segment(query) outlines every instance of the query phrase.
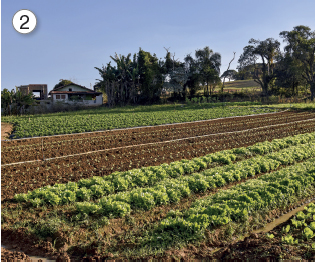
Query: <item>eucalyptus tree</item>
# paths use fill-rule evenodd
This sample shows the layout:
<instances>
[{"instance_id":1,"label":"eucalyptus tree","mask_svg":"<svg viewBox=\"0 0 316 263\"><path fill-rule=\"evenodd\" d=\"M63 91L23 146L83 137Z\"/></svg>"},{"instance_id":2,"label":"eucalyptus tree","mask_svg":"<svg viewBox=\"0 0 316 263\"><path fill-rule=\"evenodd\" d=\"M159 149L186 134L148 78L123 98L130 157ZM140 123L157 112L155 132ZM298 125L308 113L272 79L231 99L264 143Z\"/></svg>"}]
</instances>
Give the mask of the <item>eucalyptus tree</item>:
<instances>
[{"instance_id":1,"label":"eucalyptus tree","mask_svg":"<svg viewBox=\"0 0 316 263\"><path fill-rule=\"evenodd\" d=\"M268 97L269 85L275 77L273 73L274 68L275 64L275 60L278 55L280 51L279 49L280 43L272 38L269 38L263 41L252 39L249 40L249 45L243 48L243 52L240 57L238 61L239 64L238 69L242 71L245 67L253 66L252 76L255 82L261 85L263 95ZM261 62L257 63L258 58Z\"/></svg>"},{"instance_id":2,"label":"eucalyptus tree","mask_svg":"<svg viewBox=\"0 0 316 263\"><path fill-rule=\"evenodd\" d=\"M233 80L235 80L236 77L238 73L236 70L227 70L219 77L222 78L228 78L230 82L231 78Z\"/></svg>"},{"instance_id":3,"label":"eucalyptus tree","mask_svg":"<svg viewBox=\"0 0 316 263\"><path fill-rule=\"evenodd\" d=\"M284 40L287 44L284 49L287 53L293 60L296 65L296 70L301 70L302 76L309 85L310 90L311 94L311 99L315 99L315 31L311 31L310 27L300 25L295 27L292 31L282 31L279 36L285 39Z\"/></svg>"},{"instance_id":4,"label":"eucalyptus tree","mask_svg":"<svg viewBox=\"0 0 316 263\"><path fill-rule=\"evenodd\" d=\"M297 62L290 54L287 52L279 56L277 65L276 65L274 73L276 77L274 84L273 91L277 95L296 96L298 95L298 91L300 86L306 86L306 80L302 76L303 74L302 69Z\"/></svg>"}]
</instances>

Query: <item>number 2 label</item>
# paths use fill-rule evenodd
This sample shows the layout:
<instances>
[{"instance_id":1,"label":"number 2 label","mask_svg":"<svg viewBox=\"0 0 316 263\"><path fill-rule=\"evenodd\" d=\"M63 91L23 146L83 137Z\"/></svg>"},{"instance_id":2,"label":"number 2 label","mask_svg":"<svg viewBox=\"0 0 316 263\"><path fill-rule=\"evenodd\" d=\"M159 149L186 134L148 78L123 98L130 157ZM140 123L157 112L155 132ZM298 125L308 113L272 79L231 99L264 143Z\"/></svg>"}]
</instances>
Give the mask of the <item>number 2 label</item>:
<instances>
[{"instance_id":1,"label":"number 2 label","mask_svg":"<svg viewBox=\"0 0 316 263\"><path fill-rule=\"evenodd\" d=\"M27 21L26 19L26 23L25 21L21 26L20 29L29 29L29 27L22 27L29 22L29 17L26 15L22 15L20 19L21 21L23 17L26 17Z\"/></svg>"},{"instance_id":2,"label":"number 2 label","mask_svg":"<svg viewBox=\"0 0 316 263\"><path fill-rule=\"evenodd\" d=\"M24 9L22 10L17 11L13 17L12 23L15 30L20 33L23 34L27 34L31 32L35 29L37 21L36 17L32 11Z\"/></svg>"}]
</instances>

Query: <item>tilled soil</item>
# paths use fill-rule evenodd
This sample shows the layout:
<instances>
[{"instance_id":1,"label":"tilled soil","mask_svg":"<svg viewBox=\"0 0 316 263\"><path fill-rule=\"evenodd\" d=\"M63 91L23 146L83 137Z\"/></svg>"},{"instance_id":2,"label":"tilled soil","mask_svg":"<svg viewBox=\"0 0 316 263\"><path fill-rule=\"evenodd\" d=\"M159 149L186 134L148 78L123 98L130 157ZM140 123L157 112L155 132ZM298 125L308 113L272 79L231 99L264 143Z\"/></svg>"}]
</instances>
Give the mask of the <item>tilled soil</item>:
<instances>
[{"instance_id":1,"label":"tilled soil","mask_svg":"<svg viewBox=\"0 0 316 263\"><path fill-rule=\"evenodd\" d=\"M185 159L203 156L210 153L233 148L253 145L255 143L298 134L315 131L315 120L305 122L285 124L280 126L265 127L247 131L224 134L216 134L213 136L194 138L180 141L170 142L164 144L136 146L99 152L40 162L26 163L18 165L1 166L1 201L13 198L16 193L26 193L31 190L47 185L52 185L56 183L65 183L69 181L77 181L83 178L88 178L95 175L101 176L108 175L115 171L125 171L136 168L159 165L163 163L168 163Z\"/></svg>"},{"instance_id":2,"label":"tilled soil","mask_svg":"<svg viewBox=\"0 0 316 263\"><path fill-rule=\"evenodd\" d=\"M181 124L151 127L135 128L120 130L105 131L98 133L91 133L72 135L57 136L19 140L7 141L2 143L2 154L1 163L3 164L42 159L81 153L134 145L159 142L184 138L200 136L225 132L231 132L260 127L311 119L315 118L315 113L311 112L282 112L277 113L255 116L236 117Z\"/></svg>"}]
</instances>

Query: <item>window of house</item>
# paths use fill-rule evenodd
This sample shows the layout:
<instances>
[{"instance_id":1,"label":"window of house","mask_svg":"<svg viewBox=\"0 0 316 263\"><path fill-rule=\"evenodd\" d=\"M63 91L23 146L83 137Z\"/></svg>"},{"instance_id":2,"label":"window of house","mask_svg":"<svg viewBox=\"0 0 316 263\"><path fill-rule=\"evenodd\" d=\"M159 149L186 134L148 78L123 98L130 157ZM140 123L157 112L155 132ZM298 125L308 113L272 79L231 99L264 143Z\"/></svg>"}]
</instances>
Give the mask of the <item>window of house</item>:
<instances>
[{"instance_id":1,"label":"window of house","mask_svg":"<svg viewBox=\"0 0 316 263\"><path fill-rule=\"evenodd\" d=\"M65 99L66 98L65 95L61 95L61 99Z\"/></svg>"},{"instance_id":2,"label":"window of house","mask_svg":"<svg viewBox=\"0 0 316 263\"><path fill-rule=\"evenodd\" d=\"M72 91L72 88L69 88L69 91Z\"/></svg>"},{"instance_id":3,"label":"window of house","mask_svg":"<svg viewBox=\"0 0 316 263\"><path fill-rule=\"evenodd\" d=\"M60 95L56 95L56 99L60 99Z\"/></svg>"}]
</instances>

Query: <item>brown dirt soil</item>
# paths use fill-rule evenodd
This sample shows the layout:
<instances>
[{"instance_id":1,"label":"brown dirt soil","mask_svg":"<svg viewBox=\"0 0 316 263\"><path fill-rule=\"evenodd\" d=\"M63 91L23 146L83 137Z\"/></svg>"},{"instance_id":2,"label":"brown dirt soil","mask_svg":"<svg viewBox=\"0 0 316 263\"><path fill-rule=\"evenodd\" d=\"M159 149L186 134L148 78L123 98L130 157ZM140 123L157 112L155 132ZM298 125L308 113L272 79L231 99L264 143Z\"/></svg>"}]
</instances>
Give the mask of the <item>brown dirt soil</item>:
<instances>
[{"instance_id":1,"label":"brown dirt soil","mask_svg":"<svg viewBox=\"0 0 316 263\"><path fill-rule=\"evenodd\" d=\"M210 138L208 137L202 137L156 145L148 145L105 151L83 155L51 160L40 162L28 163L17 165L1 166L1 201L10 199L17 193L27 193L27 191L48 185L52 185L56 183L66 183L69 181L77 181L83 178L88 178L95 175L100 176L108 175L115 171L125 171L136 168L159 165L163 163L168 163L185 159L203 156L210 153L233 148L252 145L259 142L303 133L315 131L315 120L304 123L286 124L279 127L260 128L255 131L249 131L226 134L216 134Z\"/></svg>"},{"instance_id":2,"label":"brown dirt soil","mask_svg":"<svg viewBox=\"0 0 316 263\"><path fill-rule=\"evenodd\" d=\"M4 140L8 139L9 135L11 135L13 129L13 125L9 123L7 123L1 122L1 140ZM3 143L5 143L4 141Z\"/></svg>"},{"instance_id":3,"label":"brown dirt soil","mask_svg":"<svg viewBox=\"0 0 316 263\"><path fill-rule=\"evenodd\" d=\"M27 233L25 228L21 228L15 231L1 229L1 239L2 244L12 246L13 249L18 250L23 250L27 255L23 254L25 253L3 250L2 247L1 256L1 262L11 262L8 260L12 259L12 255L20 255L18 259L22 258L25 262L30 262L30 257L28 256L33 256L47 258L54 260L58 262L70 262L70 258L66 252L68 245L65 249L65 245L57 247L59 246L55 244L55 248L53 247L52 240L46 241L40 241L35 235ZM20 260L14 260L15 262Z\"/></svg>"},{"instance_id":4,"label":"brown dirt soil","mask_svg":"<svg viewBox=\"0 0 316 263\"><path fill-rule=\"evenodd\" d=\"M31 258L24 253L22 252L13 251L6 249L2 247L1 248L1 262L31 262Z\"/></svg>"},{"instance_id":5,"label":"brown dirt soil","mask_svg":"<svg viewBox=\"0 0 316 263\"><path fill-rule=\"evenodd\" d=\"M177 139L200 136L225 132L231 132L260 127L280 124L311 119L315 119L315 113L309 112L282 112L264 115L254 116L237 117L205 121L164 126L137 128L108 131L97 133L91 133L72 135L55 136L39 138L15 140L2 143L2 154L1 163L6 164L24 161L37 160L45 158L50 158L68 155L121 147L135 145L160 142Z\"/></svg>"}]
</instances>

